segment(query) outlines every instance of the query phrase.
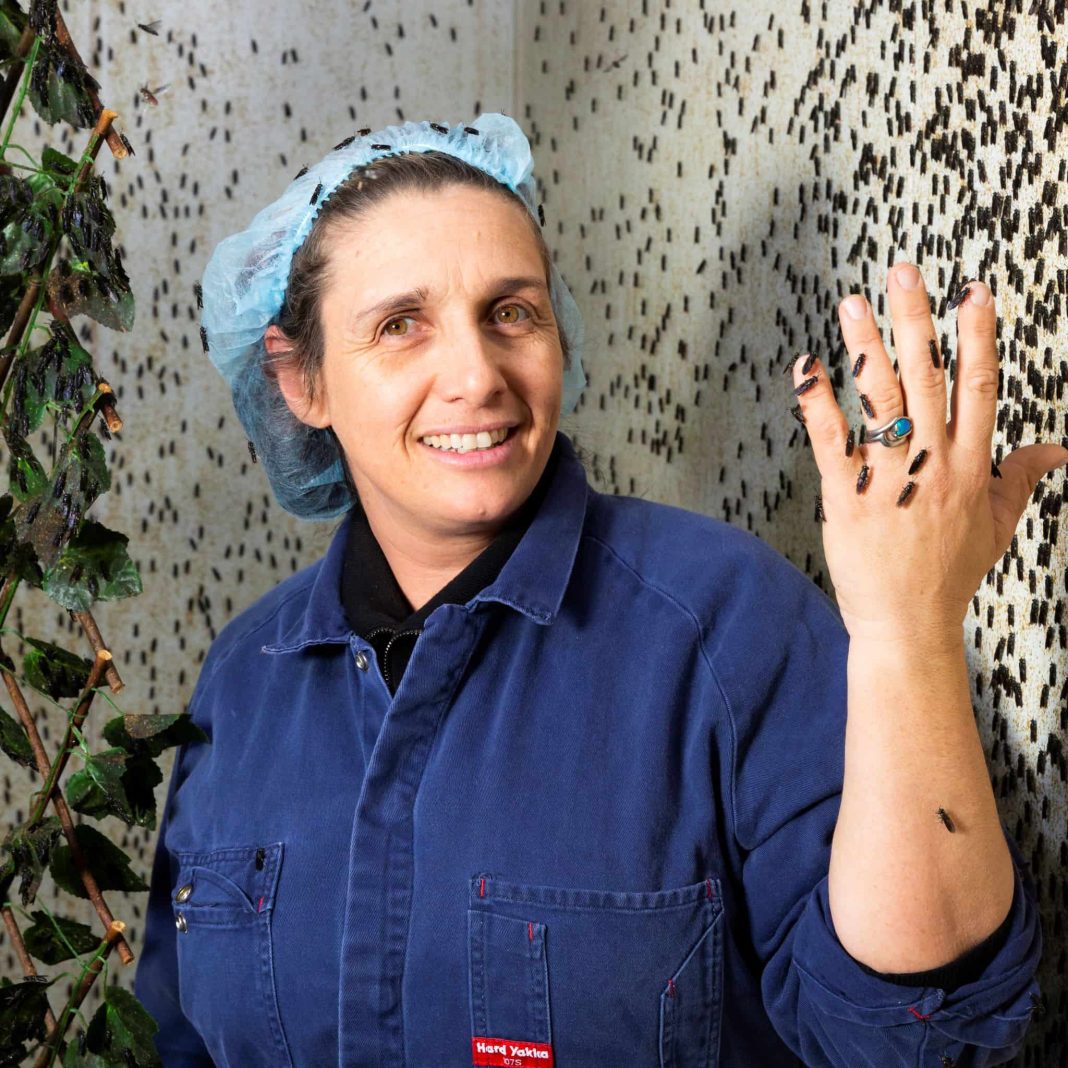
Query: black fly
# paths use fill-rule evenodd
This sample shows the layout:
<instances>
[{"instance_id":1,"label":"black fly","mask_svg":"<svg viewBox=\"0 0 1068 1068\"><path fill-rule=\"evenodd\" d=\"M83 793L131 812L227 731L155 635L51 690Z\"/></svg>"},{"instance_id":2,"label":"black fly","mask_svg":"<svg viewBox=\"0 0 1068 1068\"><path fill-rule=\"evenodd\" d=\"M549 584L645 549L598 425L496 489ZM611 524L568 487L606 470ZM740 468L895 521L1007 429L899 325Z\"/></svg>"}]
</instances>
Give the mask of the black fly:
<instances>
[{"instance_id":1,"label":"black fly","mask_svg":"<svg viewBox=\"0 0 1068 1068\"><path fill-rule=\"evenodd\" d=\"M955 833L955 826L947 811L940 806L937 811L937 816L939 819L945 826L950 833Z\"/></svg>"}]
</instances>

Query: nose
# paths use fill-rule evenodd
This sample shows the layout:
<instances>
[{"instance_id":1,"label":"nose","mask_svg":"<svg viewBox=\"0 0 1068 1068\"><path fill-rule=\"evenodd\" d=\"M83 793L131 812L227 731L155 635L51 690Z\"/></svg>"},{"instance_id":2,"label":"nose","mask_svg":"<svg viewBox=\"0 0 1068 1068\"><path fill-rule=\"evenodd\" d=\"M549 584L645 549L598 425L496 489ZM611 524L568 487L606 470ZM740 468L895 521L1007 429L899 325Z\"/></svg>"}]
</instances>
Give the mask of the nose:
<instances>
[{"instance_id":1,"label":"nose","mask_svg":"<svg viewBox=\"0 0 1068 1068\"><path fill-rule=\"evenodd\" d=\"M486 333L488 329L475 324L461 326L450 332L443 340L441 355L438 361L438 381L445 400L464 400L473 407L485 405L508 388L508 382L501 369L501 361L506 355L501 345Z\"/></svg>"}]
</instances>

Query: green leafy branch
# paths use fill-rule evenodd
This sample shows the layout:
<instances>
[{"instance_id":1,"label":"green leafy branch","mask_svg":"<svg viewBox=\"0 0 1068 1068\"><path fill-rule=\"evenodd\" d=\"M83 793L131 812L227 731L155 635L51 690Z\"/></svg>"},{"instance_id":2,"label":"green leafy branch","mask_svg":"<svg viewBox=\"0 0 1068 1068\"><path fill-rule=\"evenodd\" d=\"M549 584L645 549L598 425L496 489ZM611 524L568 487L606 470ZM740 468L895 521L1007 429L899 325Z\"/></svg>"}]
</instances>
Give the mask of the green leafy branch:
<instances>
[{"instance_id":1,"label":"green leafy branch","mask_svg":"<svg viewBox=\"0 0 1068 1068\"><path fill-rule=\"evenodd\" d=\"M115 236L106 183L93 170L103 143L117 159L133 154L127 139L112 128L116 113L100 105L98 86L78 54L55 0L0 0L0 390L0 433L7 450L8 492L0 493L0 639L13 629L4 625L19 586L39 589L77 620L95 655L92 660L41 638L18 634L26 648L19 670L0 644L0 676L16 716L0 708L0 750L41 782L27 804L28 817L0 840L0 914L23 971L22 982L0 979L0 1065L15 1065L32 1055L34 1068L100 1068L107 1065L157 1068L156 1023L129 992L111 985L87 1026L79 1008L114 950L125 965L133 961L123 922L112 915L103 892L149 889L128 856L90 823L74 823L72 812L97 821L109 816L150 830L156 827L155 787L163 781L157 761L166 748L207 739L186 714L154 716L124 714L110 697L124 686L90 610L94 602L140 595L142 577L127 551L128 537L87 517L87 510L111 485L101 434L107 440L122 427L110 385L98 376L70 321L83 314L114 330L131 330L135 304ZM88 130L87 146L76 159L47 146L38 160L15 140L15 124L27 99L42 120ZM90 902L104 930L101 936L88 926L38 908L29 917L33 924L21 932L10 895L16 879L24 918L47 873L59 890ZM66 722L58 752L49 758L27 700L28 689L59 708ZM49 967L75 959L74 989L56 1018L47 991L63 974L39 976L35 960ZM83 729L98 693L118 711L101 728L107 748L93 753ZM46 468L29 442L48 417L53 421L52 456ZM76 1018L84 1027L72 1041L65 1035Z\"/></svg>"}]
</instances>

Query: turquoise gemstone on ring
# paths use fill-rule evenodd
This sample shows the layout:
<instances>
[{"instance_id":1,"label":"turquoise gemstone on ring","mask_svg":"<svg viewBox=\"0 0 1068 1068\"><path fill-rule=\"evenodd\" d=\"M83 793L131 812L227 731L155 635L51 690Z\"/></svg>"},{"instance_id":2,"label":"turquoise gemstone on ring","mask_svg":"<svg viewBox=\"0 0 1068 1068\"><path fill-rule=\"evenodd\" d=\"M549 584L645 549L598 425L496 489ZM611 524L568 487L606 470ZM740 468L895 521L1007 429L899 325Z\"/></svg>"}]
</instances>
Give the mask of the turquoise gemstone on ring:
<instances>
[{"instance_id":1,"label":"turquoise gemstone on ring","mask_svg":"<svg viewBox=\"0 0 1068 1068\"><path fill-rule=\"evenodd\" d=\"M891 429L892 436L899 438L910 432L912 428L912 421L906 417L901 417L896 420Z\"/></svg>"}]
</instances>

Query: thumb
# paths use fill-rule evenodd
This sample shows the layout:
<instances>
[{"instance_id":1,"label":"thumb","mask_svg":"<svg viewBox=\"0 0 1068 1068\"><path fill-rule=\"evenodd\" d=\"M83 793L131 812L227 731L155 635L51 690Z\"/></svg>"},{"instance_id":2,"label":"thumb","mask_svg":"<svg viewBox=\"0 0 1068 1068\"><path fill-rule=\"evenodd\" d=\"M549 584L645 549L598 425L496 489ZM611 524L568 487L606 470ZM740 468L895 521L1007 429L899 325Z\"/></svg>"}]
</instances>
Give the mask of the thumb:
<instances>
[{"instance_id":1,"label":"thumb","mask_svg":"<svg viewBox=\"0 0 1068 1068\"><path fill-rule=\"evenodd\" d=\"M990 497L998 545L1007 548L1031 496L1042 477L1068 464L1068 450L1059 445L1040 443L1019 447L999 464L1001 478L992 475L990 481Z\"/></svg>"}]
</instances>

